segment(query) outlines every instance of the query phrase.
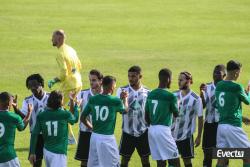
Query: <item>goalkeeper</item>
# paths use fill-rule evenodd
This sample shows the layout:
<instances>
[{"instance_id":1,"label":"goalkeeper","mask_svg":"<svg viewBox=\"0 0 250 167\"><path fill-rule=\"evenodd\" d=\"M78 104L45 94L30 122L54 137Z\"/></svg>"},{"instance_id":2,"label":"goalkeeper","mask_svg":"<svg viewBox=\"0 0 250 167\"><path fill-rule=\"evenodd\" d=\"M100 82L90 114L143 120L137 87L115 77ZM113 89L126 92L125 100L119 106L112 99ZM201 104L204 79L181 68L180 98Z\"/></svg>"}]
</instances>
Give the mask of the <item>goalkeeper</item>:
<instances>
[{"instance_id":1,"label":"goalkeeper","mask_svg":"<svg viewBox=\"0 0 250 167\"><path fill-rule=\"evenodd\" d=\"M82 85L81 76L80 72L81 68L81 63L78 57L76 52L73 48L66 44L65 43L65 38L66 38L65 34L63 30L57 30L53 32L52 38L52 42L53 46L58 48L59 53L56 55L56 59L60 72L58 76L48 82L48 87L52 89L53 84L60 83L60 89L59 89L63 94L65 98L64 99L64 107L68 106L69 100L68 95L71 91L75 93L76 94L81 91ZM76 142L71 126L69 128L69 144L76 144Z\"/></svg>"}]
</instances>

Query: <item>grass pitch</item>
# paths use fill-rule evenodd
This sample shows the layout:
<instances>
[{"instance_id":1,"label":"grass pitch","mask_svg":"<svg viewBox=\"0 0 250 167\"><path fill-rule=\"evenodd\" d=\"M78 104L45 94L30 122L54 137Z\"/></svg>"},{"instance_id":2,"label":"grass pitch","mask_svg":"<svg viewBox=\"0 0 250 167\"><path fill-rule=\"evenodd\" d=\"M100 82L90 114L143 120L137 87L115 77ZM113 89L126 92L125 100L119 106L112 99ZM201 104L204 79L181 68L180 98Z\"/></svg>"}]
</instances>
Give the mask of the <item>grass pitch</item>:
<instances>
[{"instance_id":1,"label":"grass pitch","mask_svg":"<svg viewBox=\"0 0 250 167\"><path fill-rule=\"evenodd\" d=\"M131 65L138 64L143 68L143 83L151 89L157 86L157 75L160 68L167 67L173 70L174 80L171 90L177 89L177 79L179 71L188 70L193 74L194 79L193 90L197 91L201 82L210 82L212 78L212 70L217 63L225 63L230 59L236 59L243 63L243 71L239 81L246 85L249 79L250 63L250 35L249 31L250 23L250 1L246 0L198 0L175 1L157 0L153 1L147 0L130 0L126 1L118 0L73 0L69 1L63 0L44 0L40 1L28 0L1 0L0 11L0 60L1 64L0 77L0 91L6 90L19 95L19 107L24 97L31 94L25 87L25 78L32 73L39 73L43 75L46 82L58 73L55 59L56 49L51 46L51 35L53 30L60 28L64 29L67 35L67 43L76 49L83 65L82 77L84 84L84 88L88 88L88 71L93 68L97 68L104 73L116 76L118 81L117 86L127 85L127 70ZM29 143L29 130L22 133L17 133L15 146L22 166L30 166L27 159ZM79 162L73 159L77 146L69 146L68 153L68 166L72 167L79 166ZM195 149L195 158L193 162L195 167L202 166L203 155L201 147ZM121 117L119 115L115 134L119 143L121 132ZM130 162L131 167L140 166L140 159L135 153ZM229 166L241 166L241 161L231 160ZM249 107L244 107L244 115L250 117ZM245 131L250 135L250 128L244 126ZM74 129L76 135L78 131L77 124ZM152 162L152 167L156 166L156 162ZM48 87L44 88L49 91Z\"/></svg>"}]
</instances>

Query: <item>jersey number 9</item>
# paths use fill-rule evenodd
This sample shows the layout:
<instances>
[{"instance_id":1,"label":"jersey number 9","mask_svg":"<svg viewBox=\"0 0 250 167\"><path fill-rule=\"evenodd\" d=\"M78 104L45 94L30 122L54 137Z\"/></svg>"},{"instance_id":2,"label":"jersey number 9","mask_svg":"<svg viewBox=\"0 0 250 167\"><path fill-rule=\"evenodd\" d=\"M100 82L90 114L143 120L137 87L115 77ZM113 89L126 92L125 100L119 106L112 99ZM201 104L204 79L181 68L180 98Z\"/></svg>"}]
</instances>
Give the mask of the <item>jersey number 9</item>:
<instances>
[{"instance_id":1,"label":"jersey number 9","mask_svg":"<svg viewBox=\"0 0 250 167\"><path fill-rule=\"evenodd\" d=\"M0 138L4 135L5 131L5 127L4 127L3 123L0 123Z\"/></svg>"}]
</instances>

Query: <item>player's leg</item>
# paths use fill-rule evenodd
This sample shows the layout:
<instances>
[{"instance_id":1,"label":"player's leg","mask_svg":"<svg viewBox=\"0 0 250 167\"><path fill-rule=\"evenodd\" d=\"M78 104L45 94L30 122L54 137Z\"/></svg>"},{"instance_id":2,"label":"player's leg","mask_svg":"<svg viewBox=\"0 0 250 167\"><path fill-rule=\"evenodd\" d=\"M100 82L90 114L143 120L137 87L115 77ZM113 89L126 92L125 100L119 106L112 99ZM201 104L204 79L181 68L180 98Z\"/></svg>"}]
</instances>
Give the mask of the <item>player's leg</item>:
<instances>
[{"instance_id":1,"label":"player's leg","mask_svg":"<svg viewBox=\"0 0 250 167\"><path fill-rule=\"evenodd\" d=\"M228 148L229 146L227 142L226 135L227 131L226 126L223 125L225 124L219 124L218 127L217 132L216 147L219 148ZM226 159L218 159L216 167L224 167L226 164Z\"/></svg>"},{"instance_id":2,"label":"player's leg","mask_svg":"<svg viewBox=\"0 0 250 167\"><path fill-rule=\"evenodd\" d=\"M100 140L97 145L97 149L99 160L100 166L107 167L120 167L120 160L119 153L115 137L114 135L101 135L100 138Z\"/></svg>"},{"instance_id":3,"label":"player's leg","mask_svg":"<svg viewBox=\"0 0 250 167\"><path fill-rule=\"evenodd\" d=\"M205 122L204 127L203 135L203 139L202 146L204 155L203 166L207 167L211 167L212 165L212 151L216 146L216 139L218 123L209 123Z\"/></svg>"},{"instance_id":4,"label":"player's leg","mask_svg":"<svg viewBox=\"0 0 250 167\"><path fill-rule=\"evenodd\" d=\"M157 164L162 165L166 165L166 161L165 160L175 159L179 159L179 155L177 146L173 138L171 133L171 129L169 127L158 125L154 126L150 126L148 130L148 138L150 149L152 155L152 159L155 160L157 160ZM173 165L177 164L179 163L173 163Z\"/></svg>"},{"instance_id":5,"label":"player's leg","mask_svg":"<svg viewBox=\"0 0 250 167\"><path fill-rule=\"evenodd\" d=\"M140 156L142 165L144 167L150 167L150 163L149 159L150 151L148 139L148 130L146 131L140 136L135 138L136 140L136 144L135 146Z\"/></svg>"},{"instance_id":6,"label":"player's leg","mask_svg":"<svg viewBox=\"0 0 250 167\"><path fill-rule=\"evenodd\" d=\"M58 166L63 167L67 167L67 156L64 154L56 154L49 151L44 148L44 157L46 165L46 167L53 167Z\"/></svg>"},{"instance_id":7,"label":"player's leg","mask_svg":"<svg viewBox=\"0 0 250 167\"><path fill-rule=\"evenodd\" d=\"M157 160L157 167L166 167L166 160Z\"/></svg>"},{"instance_id":8,"label":"player's leg","mask_svg":"<svg viewBox=\"0 0 250 167\"><path fill-rule=\"evenodd\" d=\"M44 141L41 133L39 136L38 134L38 137L35 151L36 159L35 164L34 162L33 167L42 167L43 153Z\"/></svg>"},{"instance_id":9,"label":"player's leg","mask_svg":"<svg viewBox=\"0 0 250 167\"><path fill-rule=\"evenodd\" d=\"M229 148L250 148L250 143L246 133L244 131L241 127L237 127L230 125L226 125L227 131L229 131L225 134L227 134L227 139L229 146ZM243 160L244 164L243 167L248 167L250 165L250 161L249 159L245 159Z\"/></svg>"},{"instance_id":10,"label":"player's leg","mask_svg":"<svg viewBox=\"0 0 250 167\"><path fill-rule=\"evenodd\" d=\"M75 157L75 159L81 161L81 167L87 167L87 164L89 153L90 142L91 132L84 132L80 131L79 133L79 137L78 142L77 149Z\"/></svg>"},{"instance_id":11,"label":"player's leg","mask_svg":"<svg viewBox=\"0 0 250 167\"><path fill-rule=\"evenodd\" d=\"M169 159L168 162L168 167L180 167L180 159L178 158L174 158L176 159Z\"/></svg>"},{"instance_id":12,"label":"player's leg","mask_svg":"<svg viewBox=\"0 0 250 167\"><path fill-rule=\"evenodd\" d=\"M121 157L121 167L128 167L128 164L133 153L135 149L135 137L128 134L124 132L123 132L121 137L120 144L120 150L119 150Z\"/></svg>"},{"instance_id":13,"label":"player's leg","mask_svg":"<svg viewBox=\"0 0 250 167\"><path fill-rule=\"evenodd\" d=\"M191 158L195 157L194 156L194 145L193 136L191 137L186 139L182 141L177 141L176 143L180 154L181 154L185 167L192 167L192 163Z\"/></svg>"},{"instance_id":14,"label":"player's leg","mask_svg":"<svg viewBox=\"0 0 250 167\"><path fill-rule=\"evenodd\" d=\"M98 135L94 133L92 133L91 136L90 141L89 156L87 164L88 167L98 167L100 166L99 161L99 156L97 150L97 146L99 141L100 143L100 138L98 138Z\"/></svg>"}]
</instances>

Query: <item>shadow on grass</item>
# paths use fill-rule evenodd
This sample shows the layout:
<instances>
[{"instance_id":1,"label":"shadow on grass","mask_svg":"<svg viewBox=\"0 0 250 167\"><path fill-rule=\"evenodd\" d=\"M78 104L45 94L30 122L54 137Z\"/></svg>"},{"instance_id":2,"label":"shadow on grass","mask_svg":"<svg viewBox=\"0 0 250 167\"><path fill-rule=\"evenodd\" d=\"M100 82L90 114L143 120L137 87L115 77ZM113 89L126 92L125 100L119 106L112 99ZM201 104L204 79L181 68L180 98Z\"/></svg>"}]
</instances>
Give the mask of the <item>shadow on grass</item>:
<instances>
[{"instance_id":1,"label":"shadow on grass","mask_svg":"<svg viewBox=\"0 0 250 167\"><path fill-rule=\"evenodd\" d=\"M29 148L16 148L16 150L15 148L16 152L25 152L29 151Z\"/></svg>"}]
</instances>

